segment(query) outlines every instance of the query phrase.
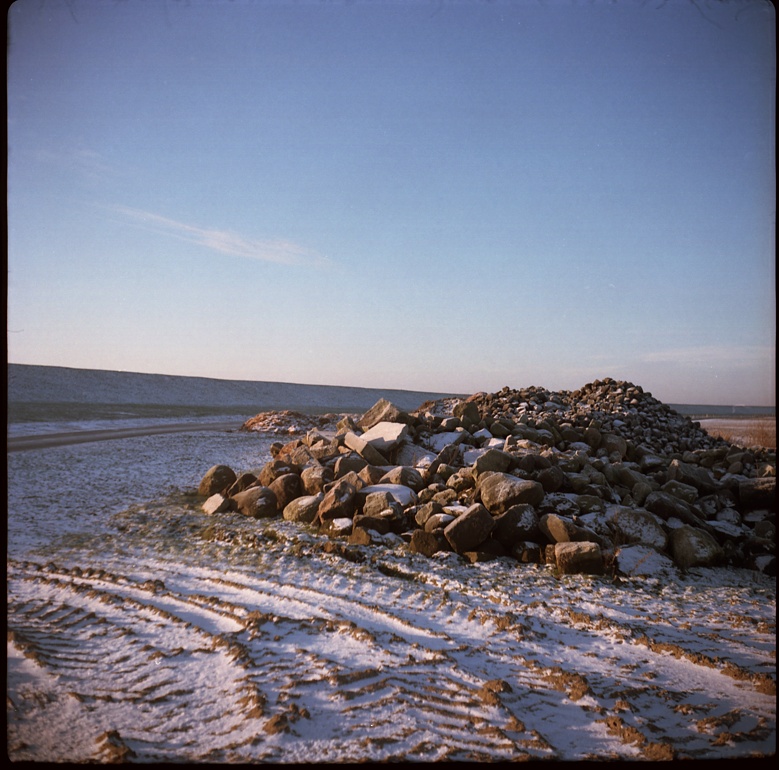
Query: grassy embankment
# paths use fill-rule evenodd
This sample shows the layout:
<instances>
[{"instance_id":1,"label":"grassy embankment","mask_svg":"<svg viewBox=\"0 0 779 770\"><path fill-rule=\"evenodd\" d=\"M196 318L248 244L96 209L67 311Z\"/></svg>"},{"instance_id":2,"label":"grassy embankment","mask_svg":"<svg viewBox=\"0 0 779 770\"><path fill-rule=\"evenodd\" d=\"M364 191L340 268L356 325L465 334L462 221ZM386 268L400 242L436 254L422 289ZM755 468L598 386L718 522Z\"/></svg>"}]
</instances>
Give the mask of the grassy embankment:
<instances>
[{"instance_id":1,"label":"grassy embankment","mask_svg":"<svg viewBox=\"0 0 779 770\"><path fill-rule=\"evenodd\" d=\"M703 427L712 436L720 437L736 445L746 447L756 446L765 448L776 449L776 421L774 417L764 417L745 420L736 419L730 420L725 419L712 421L710 425L704 422Z\"/></svg>"}]
</instances>

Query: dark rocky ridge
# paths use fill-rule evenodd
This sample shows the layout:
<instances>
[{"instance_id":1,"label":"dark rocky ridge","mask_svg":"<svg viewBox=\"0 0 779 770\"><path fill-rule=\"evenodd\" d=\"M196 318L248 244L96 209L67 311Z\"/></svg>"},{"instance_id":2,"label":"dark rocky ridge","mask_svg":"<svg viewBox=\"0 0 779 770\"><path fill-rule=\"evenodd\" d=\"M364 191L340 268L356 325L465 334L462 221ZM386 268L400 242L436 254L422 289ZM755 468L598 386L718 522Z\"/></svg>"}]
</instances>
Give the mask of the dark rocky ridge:
<instances>
[{"instance_id":1,"label":"dark rocky ridge","mask_svg":"<svg viewBox=\"0 0 779 770\"><path fill-rule=\"evenodd\" d=\"M311 429L304 437L273 445L274 459L258 470L238 476L232 469L214 465L199 487L206 513L236 512L256 518L279 516L311 525L334 538L330 548L355 557L353 546L373 544L400 545L430 556L441 550L454 551L473 562L504 556L523 562L548 562L562 573L581 572L634 574L657 563L683 568L725 565L754 568L775 575L776 452L756 447L745 449L708 435L699 425L631 383L606 378L572 391L554 392L535 387L426 402L414 412L406 412L382 399L361 417L343 416L327 435Z\"/></svg>"}]
</instances>

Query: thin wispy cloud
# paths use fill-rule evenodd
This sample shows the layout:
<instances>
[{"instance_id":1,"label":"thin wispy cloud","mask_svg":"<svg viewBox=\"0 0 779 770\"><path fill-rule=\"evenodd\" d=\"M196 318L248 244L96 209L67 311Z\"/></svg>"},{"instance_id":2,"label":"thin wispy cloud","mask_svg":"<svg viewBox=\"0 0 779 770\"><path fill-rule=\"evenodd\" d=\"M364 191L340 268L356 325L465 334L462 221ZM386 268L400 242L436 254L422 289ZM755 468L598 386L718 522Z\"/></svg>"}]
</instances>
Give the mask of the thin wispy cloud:
<instances>
[{"instance_id":1,"label":"thin wispy cloud","mask_svg":"<svg viewBox=\"0 0 779 770\"><path fill-rule=\"evenodd\" d=\"M331 263L328 258L311 249L285 239L249 239L230 231L208 228L175 220L150 212L123 206L114 206L114 210L144 226L148 229L227 255L292 266L325 267Z\"/></svg>"}]
</instances>

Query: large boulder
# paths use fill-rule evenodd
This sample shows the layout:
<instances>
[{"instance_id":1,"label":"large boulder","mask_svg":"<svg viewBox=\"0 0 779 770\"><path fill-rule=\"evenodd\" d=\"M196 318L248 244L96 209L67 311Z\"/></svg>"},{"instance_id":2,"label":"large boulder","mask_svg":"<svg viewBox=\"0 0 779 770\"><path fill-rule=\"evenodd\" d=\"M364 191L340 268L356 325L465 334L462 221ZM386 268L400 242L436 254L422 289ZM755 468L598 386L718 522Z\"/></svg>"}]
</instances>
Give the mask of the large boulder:
<instances>
[{"instance_id":1,"label":"large boulder","mask_svg":"<svg viewBox=\"0 0 779 770\"><path fill-rule=\"evenodd\" d=\"M321 522L342 518L353 518L355 507L356 487L345 479L339 479L332 484L325 493L319 506L318 515Z\"/></svg>"},{"instance_id":2,"label":"large boulder","mask_svg":"<svg viewBox=\"0 0 779 770\"><path fill-rule=\"evenodd\" d=\"M459 419L466 428L470 425L473 426L477 425L481 420L479 409L475 402L467 399L455 404L452 410L453 416Z\"/></svg>"},{"instance_id":3,"label":"large boulder","mask_svg":"<svg viewBox=\"0 0 779 770\"><path fill-rule=\"evenodd\" d=\"M233 496L233 504L238 512L248 517L257 519L275 517L278 513L278 507L276 495L269 487L263 486L257 486L248 489Z\"/></svg>"},{"instance_id":4,"label":"large boulder","mask_svg":"<svg viewBox=\"0 0 779 770\"><path fill-rule=\"evenodd\" d=\"M609 522L614 532L615 542L622 544L641 544L662 551L666 550L668 543L668 536L659 517L649 512L620 506L615 508L610 512Z\"/></svg>"},{"instance_id":5,"label":"large boulder","mask_svg":"<svg viewBox=\"0 0 779 770\"><path fill-rule=\"evenodd\" d=\"M487 472L504 472L508 470L514 461L513 455L496 448L489 448L475 460L473 464L477 474L481 474Z\"/></svg>"},{"instance_id":6,"label":"large boulder","mask_svg":"<svg viewBox=\"0 0 779 770\"><path fill-rule=\"evenodd\" d=\"M458 462L461 449L458 442L445 444L438 452L434 459L428 467L428 474L432 475L438 472L441 466L450 466Z\"/></svg>"},{"instance_id":7,"label":"large boulder","mask_svg":"<svg viewBox=\"0 0 779 770\"><path fill-rule=\"evenodd\" d=\"M363 486L370 486L379 484L380 480L394 467L385 465L379 466L368 464L358 473L358 477L363 482Z\"/></svg>"},{"instance_id":8,"label":"large boulder","mask_svg":"<svg viewBox=\"0 0 779 770\"><path fill-rule=\"evenodd\" d=\"M379 481L380 484L391 484L407 486L416 492L420 492L426 485L421 474L414 467L400 466L396 466L381 477Z\"/></svg>"},{"instance_id":9,"label":"large boulder","mask_svg":"<svg viewBox=\"0 0 779 770\"><path fill-rule=\"evenodd\" d=\"M676 571L673 561L667 556L660 553L650 546L638 544L632 544L618 547L615 552L615 561L616 571L620 574L628 576L650 576L659 577L674 576Z\"/></svg>"},{"instance_id":10,"label":"large boulder","mask_svg":"<svg viewBox=\"0 0 779 770\"><path fill-rule=\"evenodd\" d=\"M684 501L689 504L695 503L699 496L698 489L691 485L682 482L672 478L660 487L660 491L670 494Z\"/></svg>"},{"instance_id":11,"label":"large boulder","mask_svg":"<svg viewBox=\"0 0 779 770\"><path fill-rule=\"evenodd\" d=\"M370 464L380 466L388 464L387 458L376 448L361 437L352 432L347 432L343 438L346 447L356 452Z\"/></svg>"},{"instance_id":12,"label":"large boulder","mask_svg":"<svg viewBox=\"0 0 779 770\"><path fill-rule=\"evenodd\" d=\"M377 515L389 509L402 511L402 507L397 503L392 495L385 490L380 492L373 492L363 497L360 497L362 515L369 516Z\"/></svg>"},{"instance_id":13,"label":"large boulder","mask_svg":"<svg viewBox=\"0 0 779 770\"><path fill-rule=\"evenodd\" d=\"M542 486L545 492L553 493L559 491L563 486L566 479L566 475L562 469L557 466L552 466L539 470L537 480Z\"/></svg>"},{"instance_id":14,"label":"large boulder","mask_svg":"<svg viewBox=\"0 0 779 770\"><path fill-rule=\"evenodd\" d=\"M418 498L416 492L410 488L403 485L388 483L381 483L366 486L359 490L358 495L361 505L366 497L371 494L377 492L387 492L403 509L416 503Z\"/></svg>"},{"instance_id":15,"label":"large boulder","mask_svg":"<svg viewBox=\"0 0 779 770\"><path fill-rule=\"evenodd\" d=\"M367 461L356 452L348 452L339 456L332 465L333 473L335 478L341 478L351 471L358 473L367 465Z\"/></svg>"},{"instance_id":16,"label":"large boulder","mask_svg":"<svg viewBox=\"0 0 779 770\"><path fill-rule=\"evenodd\" d=\"M299 475L295 473L287 473L276 478L269 486L276 496L279 510L283 511L290 502L303 494L303 486Z\"/></svg>"},{"instance_id":17,"label":"large boulder","mask_svg":"<svg viewBox=\"0 0 779 770\"><path fill-rule=\"evenodd\" d=\"M202 478L198 488L198 494L205 497L209 497L217 493L226 492L229 487L236 481L236 473L228 466L220 464L211 467Z\"/></svg>"},{"instance_id":18,"label":"large boulder","mask_svg":"<svg viewBox=\"0 0 779 770\"><path fill-rule=\"evenodd\" d=\"M436 459L436 455L420 446L415 444L407 443L403 443L396 451L394 456L395 462L399 465L411 466L424 469L430 468Z\"/></svg>"},{"instance_id":19,"label":"large boulder","mask_svg":"<svg viewBox=\"0 0 779 770\"><path fill-rule=\"evenodd\" d=\"M360 418L357 422L357 426L361 431L366 431L381 422L387 422L404 423L410 425L414 423L414 418L407 413L403 411L387 400L382 398L377 402L365 413Z\"/></svg>"},{"instance_id":20,"label":"large boulder","mask_svg":"<svg viewBox=\"0 0 779 770\"><path fill-rule=\"evenodd\" d=\"M477 487L482 502L491 514L496 515L504 513L514 505L523 504L538 506L544 500L544 489L541 484L535 481L522 479L509 474L496 472L488 472L479 476Z\"/></svg>"},{"instance_id":21,"label":"large boulder","mask_svg":"<svg viewBox=\"0 0 779 770\"><path fill-rule=\"evenodd\" d=\"M442 550L441 542L439 536L434 532L428 532L422 529L418 529L413 531L409 544L409 551L419 553L429 557Z\"/></svg>"},{"instance_id":22,"label":"large boulder","mask_svg":"<svg viewBox=\"0 0 779 770\"><path fill-rule=\"evenodd\" d=\"M763 508L774 511L776 510L776 477L764 477L740 480L738 488L738 492L740 505L743 510L748 511Z\"/></svg>"},{"instance_id":23,"label":"large boulder","mask_svg":"<svg viewBox=\"0 0 779 770\"><path fill-rule=\"evenodd\" d=\"M591 542L600 544L602 541L600 536L592 530L578 525L570 519L556 514L544 514L539 521L539 528L551 543L574 542Z\"/></svg>"},{"instance_id":24,"label":"large boulder","mask_svg":"<svg viewBox=\"0 0 779 770\"><path fill-rule=\"evenodd\" d=\"M616 453L622 460L627 456L628 446L627 441L621 436L615 434L605 433L601 435L601 440L599 446L599 450L605 450L609 456Z\"/></svg>"},{"instance_id":25,"label":"large boulder","mask_svg":"<svg viewBox=\"0 0 779 770\"><path fill-rule=\"evenodd\" d=\"M297 498L288 503L284 509L282 515L285 520L309 524L314 522L317 517L319 506L324 496L323 492L315 495L305 495Z\"/></svg>"},{"instance_id":26,"label":"large boulder","mask_svg":"<svg viewBox=\"0 0 779 770\"><path fill-rule=\"evenodd\" d=\"M717 491L718 486L716 482L709 471L705 468L687 463L674 458L668 466L668 478L695 487L703 495L711 494Z\"/></svg>"},{"instance_id":27,"label":"large boulder","mask_svg":"<svg viewBox=\"0 0 779 770\"><path fill-rule=\"evenodd\" d=\"M389 457L391 452L407 439L409 432L408 425L397 422L393 422L381 421L362 434L361 438L380 452L384 457Z\"/></svg>"},{"instance_id":28,"label":"large boulder","mask_svg":"<svg viewBox=\"0 0 779 770\"><path fill-rule=\"evenodd\" d=\"M713 537L706 532L697 528L689 526L682 526L672 531L670 541L670 551L675 564L679 567L685 569L693 567L710 567L722 564L725 558L725 553Z\"/></svg>"},{"instance_id":29,"label":"large boulder","mask_svg":"<svg viewBox=\"0 0 779 770\"><path fill-rule=\"evenodd\" d=\"M334 480L334 474L333 469L327 466L318 465L314 465L304 469L301 473L301 481L303 485L304 492L308 495L315 495L324 491L325 486Z\"/></svg>"},{"instance_id":30,"label":"large boulder","mask_svg":"<svg viewBox=\"0 0 779 770\"><path fill-rule=\"evenodd\" d=\"M444 530L444 535L455 551L461 554L467 551L473 551L487 539L495 526L495 521L483 505L476 503L468 508L466 512L456 517Z\"/></svg>"},{"instance_id":31,"label":"large boulder","mask_svg":"<svg viewBox=\"0 0 779 770\"><path fill-rule=\"evenodd\" d=\"M427 445L430 450L440 454L446 451L453 451L447 449L451 445L456 446L464 442L470 435L462 429L453 431L435 433L427 439ZM450 463L449 459L442 462Z\"/></svg>"},{"instance_id":32,"label":"large boulder","mask_svg":"<svg viewBox=\"0 0 779 770\"><path fill-rule=\"evenodd\" d=\"M258 474L258 480L260 485L269 487L272 482L281 475L292 473L300 474L300 467L281 459L273 459L264 465Z\"/></svg>"},{"instance_id":33,"label":"large boulder","mask_svg":"<svg viewBox=\"0 0 779 770\"><path fill-rule=\"evenodd\" d=\"M525 504L520 504L510 508L504 513L495 518L495 529L492 536L505 547L510 550L518 542L537 541L540 534L538 515L532 506Z\"/></svg>"},{"instance_id":34,"label":"large boulder","mask_svg":"<svg viewBox=\"0 0 779 770\"><path fill-rule=\"evenodd\" d=\"M604 573L604 565L602 553L599 545L593 542L559 542L554 545L554 559L559 574L588 574L599 575Z\"/></svg>"},{"instance_id":35,"label":"large boulder","mask_svg":"<svg viewBox=\"0 0 779 770\"><path fill-rule=\"evenodd\" d=\"M236 480L228 489L226 495L232 496L239 492L243 491L258 482L257 478L253 473L245 472L238 475Z\"/></svg>"}]
</instances>

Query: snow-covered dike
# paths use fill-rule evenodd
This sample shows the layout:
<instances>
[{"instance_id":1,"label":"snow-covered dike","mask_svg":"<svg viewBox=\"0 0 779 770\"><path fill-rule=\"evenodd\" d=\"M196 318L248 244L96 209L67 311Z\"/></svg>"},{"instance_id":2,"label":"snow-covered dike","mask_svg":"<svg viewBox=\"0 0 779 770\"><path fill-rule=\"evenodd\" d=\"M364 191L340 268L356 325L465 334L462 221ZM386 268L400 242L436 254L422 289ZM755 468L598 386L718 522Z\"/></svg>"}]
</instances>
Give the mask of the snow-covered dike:
<instances>
[{"instance_id":1,"label":"snow-covered dike","mask_svg":"<svg viewBox=\"0 0 779 770\"><path fill-rule=\"evenodd\" d=\"M717 568L623 580L579 575L555 578L549 568L502 559L470 565L451 553L427 558L402 548L339 545L302 526L278 519L257 521L234 514L206 517L193 493L205 470L216 462L247 471L265 464L273 437L247 432L190 431L16 452L8 456L8 755L14 761L329 762L403 760L751 759L775 754L775 579L754 571Z\"/></svg>"},{"instance_id":2,"label":"snow-covered dike","mask_svg":"<svg viewBox=\"0 0 779 770\"><path fill-rule=\"evenodd\" d=\"M365 410L382 397L390 399L403 409L414 409L427 399L438 398L449 394L400 390L221 379L33 365L8 364L8 401L14 403L131 404L140 405L251 407L246 417L264 409L299 409L344 411Z\"/></svg>"}]
</instances>

